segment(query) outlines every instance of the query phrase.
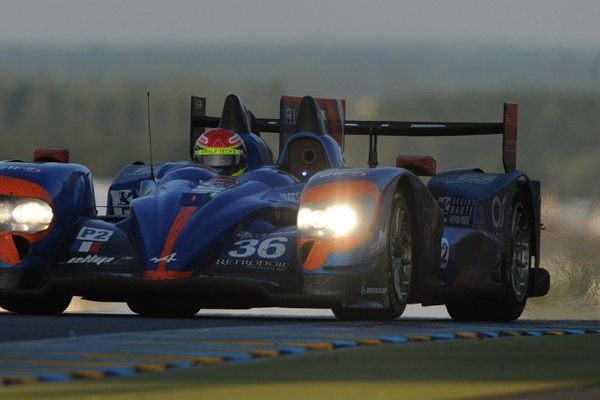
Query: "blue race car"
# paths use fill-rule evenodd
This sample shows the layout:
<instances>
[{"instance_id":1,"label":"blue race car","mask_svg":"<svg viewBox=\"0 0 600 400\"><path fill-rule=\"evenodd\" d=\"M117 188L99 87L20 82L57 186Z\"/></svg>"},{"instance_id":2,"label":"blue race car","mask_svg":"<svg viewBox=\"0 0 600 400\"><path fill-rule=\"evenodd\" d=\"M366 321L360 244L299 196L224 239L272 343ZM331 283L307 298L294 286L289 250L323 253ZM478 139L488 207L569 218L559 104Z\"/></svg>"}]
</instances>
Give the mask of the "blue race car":
<instances>
[{"instance_id":1,"label":"blue race car","mask_svg":"<svg viewBox=\"0 0 600 400\"><path fill-rule=\"evenodd\" d=\"M235 94L226 98L221 118L205 116L205 98L191 97L190 161L169 162L155 167L136 162L124 168L110 185L106 215L97 214L91 173L85 166L69 163L67 150L38 149L33 162L13 161L0 162L0 306L13 312L29 314L59 314L66 309L74 295L97 301L126 301L131 310L143 316L193 316L202 308L301 307L331 308L339 319L392 319L400 316L408 303L445 304L452 318L460 320L512 321L521 315L528 297L543 296L549 291L549 273L540 267L540 184L516 169L517 105L505 104L503 123L392 122L388 121L344 121L344 100L282 97L279 119L256 119ZM377 140L379 136L447 136L503 134L504 173L486 173L477 168L436 173L436 160L428 156L398 156L395 167L377 167ZM345 134L369 136L369 168L345 168L343 150ZM243 143L245 168L232 174L203 163L204 157L216 155L220 162L239 157ZM208 147L207 127L234 133L218 153ZM280 150L277 162L259 132L279 132Z\"/></svg>"}]
</instances>

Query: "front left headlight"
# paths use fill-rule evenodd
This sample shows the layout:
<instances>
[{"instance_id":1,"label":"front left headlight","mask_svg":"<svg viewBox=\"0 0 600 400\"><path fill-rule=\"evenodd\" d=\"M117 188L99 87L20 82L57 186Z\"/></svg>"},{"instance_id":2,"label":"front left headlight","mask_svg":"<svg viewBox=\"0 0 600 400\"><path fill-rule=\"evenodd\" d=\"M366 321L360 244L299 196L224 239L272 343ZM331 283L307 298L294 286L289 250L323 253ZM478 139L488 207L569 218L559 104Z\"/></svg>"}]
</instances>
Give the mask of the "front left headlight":
<instances>
[{"instance_id":1,"label":"front left headlight","mask_svg":"<svg viewBox=\"0 0 600 400\"><path fill-rule=\"evenodd\" d=\"M33 198L26 198L7 196L0 196L0 232L37 233L48 229L54 217L53 211L49 204L42 200Z\"/></svg>"}]
</instances>

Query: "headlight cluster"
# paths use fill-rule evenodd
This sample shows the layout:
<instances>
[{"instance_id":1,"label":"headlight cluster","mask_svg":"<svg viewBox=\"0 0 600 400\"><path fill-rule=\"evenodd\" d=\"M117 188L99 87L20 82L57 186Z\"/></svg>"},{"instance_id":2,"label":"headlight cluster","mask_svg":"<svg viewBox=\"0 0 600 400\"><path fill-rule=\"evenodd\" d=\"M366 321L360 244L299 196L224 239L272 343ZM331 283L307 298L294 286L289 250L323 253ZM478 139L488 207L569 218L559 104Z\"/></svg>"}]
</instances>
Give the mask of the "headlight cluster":
<instances>
[{"instance_id":1,"label":"headlight cluster","mask_svg":"<svg viewBox=\"0 0 600 400\"><path fill-rule=\"evenodd\" d=\"M301 230L314 230L317 236L322 236L329 234L328 236L337 237L348 235L356 226L358 222L358 217L354 209L348 205L342 204L340 205L334 205L321 209L312 209L308 207L301 207L298 214L298 228Z\"/></svg>"},{"instance_id":2,"label":"headlight cluster","mask_svg":"<svg viewBox=\"0 0 600 400\"><path fill-rule=\"evenodd\" d=\"M53 211L49 204L42 200L31 198L24 198L5 196L0 196L0 232L36 233L48 229L54 217Z\"/></svg>"},{"instance_id":3,"label":"headlight cluster","mask_svg":"<svg viewBox=\"0 0 600 400\"><path fill-rule=\"evenodd\" d=\"M298 229L302 236L327 237L331 237L338 238L351 235L362 229L366 229L370 226L374 213L374 203L372 198L367 196L338 203L313 203L303 204L300 208L298 214L297 223Z\"/></svg>"}]
</instances>

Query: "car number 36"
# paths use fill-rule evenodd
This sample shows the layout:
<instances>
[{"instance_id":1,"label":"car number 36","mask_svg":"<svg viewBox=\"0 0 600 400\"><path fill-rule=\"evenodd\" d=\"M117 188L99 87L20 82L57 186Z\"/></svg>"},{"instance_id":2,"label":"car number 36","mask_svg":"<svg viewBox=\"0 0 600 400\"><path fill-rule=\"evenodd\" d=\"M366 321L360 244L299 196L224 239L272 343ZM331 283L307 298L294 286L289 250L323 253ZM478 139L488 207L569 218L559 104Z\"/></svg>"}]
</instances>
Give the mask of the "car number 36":
<instances>
[{"instance_id":1,"label":"car number 36","mask_svg":"<svg viewBox=\"0 0 600 400\"><path fill-rule=\"evenodd\" d=\"M228 252L229 257L241 258L250 257L256 254L261 258L272 259L278 258L284 255L286 250L285 243L289 242L287 237L271 237L263 240L251 239L242 240L234 243L234 249Z\"/></svg>"}]
</instances>

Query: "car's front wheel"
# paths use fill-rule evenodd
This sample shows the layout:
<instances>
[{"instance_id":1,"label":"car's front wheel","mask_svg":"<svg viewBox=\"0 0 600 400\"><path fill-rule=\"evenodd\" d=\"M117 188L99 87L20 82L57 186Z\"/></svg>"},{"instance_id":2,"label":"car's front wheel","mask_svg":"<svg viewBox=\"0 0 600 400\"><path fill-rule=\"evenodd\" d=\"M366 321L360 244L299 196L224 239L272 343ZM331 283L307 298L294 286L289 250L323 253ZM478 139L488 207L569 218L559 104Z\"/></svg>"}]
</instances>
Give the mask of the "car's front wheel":
<instances>
[{"instance_id":1,"label":"car's front wheel","mask_svg":"<svg viewBox=\"0 0 600 400\"><path fill-rule=\"evenodd\" d=\"M334 315L340 320L389 320L397 318L403 313L407 303L414 275L414 242L413 238L415 222L415 215L410 203L407 190L398 190L394 195L388 225L388 263L387 267L388 279L387 289L389 306L387 309L360 309L345 307L332 308Z\"/></svg>"}]
</instances>

